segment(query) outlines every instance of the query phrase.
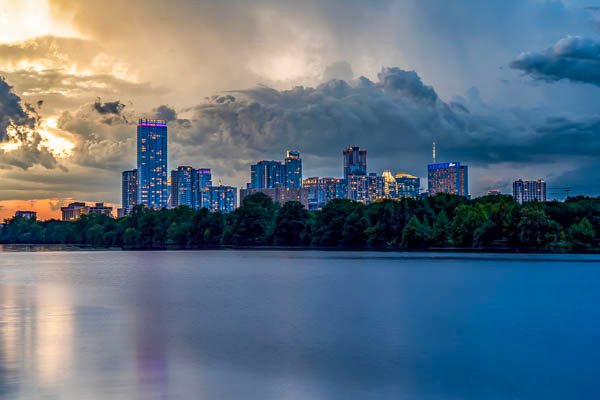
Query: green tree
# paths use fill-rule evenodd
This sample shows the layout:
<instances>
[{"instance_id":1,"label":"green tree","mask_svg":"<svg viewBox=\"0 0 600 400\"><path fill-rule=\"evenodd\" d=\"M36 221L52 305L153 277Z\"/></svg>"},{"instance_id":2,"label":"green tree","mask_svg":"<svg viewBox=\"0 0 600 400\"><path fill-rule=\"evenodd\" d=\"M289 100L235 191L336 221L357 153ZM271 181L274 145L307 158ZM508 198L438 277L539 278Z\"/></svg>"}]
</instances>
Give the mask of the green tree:
<instances>
[{"instance_id":1,"label":"green tree","mask_svg":"<svg viewBox=\"0 0 600 400\"><path fill-rule=\"evenodd\" d=\"M305 230L308 217L308 212L301 203L294 201L289 201L284 204L279 211L275 221L274 244L278 245L293 246L297 246L302 244L304 240Z\"/></svg>"},{"instance_id":2,"label":"green tree","mask_svg":"<svg viewBox=\"0 0 600 400\"><path fill-rule=\"evenodd\" d=\"M428 247L431 241L431 231L430 227L426 224L420 221L416 216L412 216L403 230L403 246L408 249L420 249Z\"/></svg>"},{"instance_id":3,"label":"green tree","mask_svg":"<svg viewBox=\"0 0 600 400\"><path fill-rule=\"evenodd\" d=\"M587 218L583 218L580 222L571 225L568 230L568 237L574 250L579 251L586 250L593 247L596 234L594 228L590 222Z\"/></svg>"}]
</instances>

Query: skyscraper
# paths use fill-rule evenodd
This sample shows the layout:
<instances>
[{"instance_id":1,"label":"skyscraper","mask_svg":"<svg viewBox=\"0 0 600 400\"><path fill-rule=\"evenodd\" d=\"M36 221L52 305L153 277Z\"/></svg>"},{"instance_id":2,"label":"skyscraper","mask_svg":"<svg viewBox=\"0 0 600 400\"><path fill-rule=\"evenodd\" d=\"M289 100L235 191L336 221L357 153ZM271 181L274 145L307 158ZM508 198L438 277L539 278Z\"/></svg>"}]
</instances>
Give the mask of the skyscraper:
<instances>
[{"instance_id":1,"label":"skyscraper","mask_svg":"<svg viewBox=\"0 0 600 400\"><path fill-rule=\"evenodd\" d=\"M527 202L535 201L544 202L546 201L546 184L544 180L530 181L524 181L520 179L513 183L513 197L517 202L521 204Z\"/></svg>"},{"instance_id":2,"label":"skyscraper","mask_svg":"<svg viewBox=\"0 0 600 400\"><path fill-rule=\"evenodd\" d=\"M445 193L469 197L468 190L468 166L462 165L458 162L452 162L450 163L444 163L428 164L428 187L429 195L433 196L439 193Z\"/></svg>"},{"instance_id":3,"label":"skyscraper","mask_svg":"<svg viewBox=\"0 0 600 400\"><path fill-rule=\"evenodd\" d=\"M398 198L407 197L417 198L420 192L420 178L409 174L403 173L398 173L394 176L397 183Z\"/></svg>"},{"instance_id":4,"label":"skyscraper","mask_svg":"<svg viewBox=\"0 0 600 400\"><path fill-rule=\"evenodd\" d=\"M351 176L367 176L367 150L362 150L357 146L351 146L343 150L344 166L344 179L347 179Z\"/></svg>"},{"instance_id":5,"label":"skyscraper","mask_svg":"<svg viewBox=\"0 0 600 400\"><path fill-rule=\"evenodd\" d=\"M210 208L210 186L212 186L212 178L211 169L207 168L201 168L196 171L196 175L195 179L196 185L196 194L197 198L195 202L197 208Z\"/></svg>"},{"instance_id":6,"label":"skyscraper","mask_svg":"<svg viewBox=\"0 0 600 400\"><path fill-rule=\"evenodd\" d=\"M292 151L288 150L284 162L285 180L284 185L288 188L302 188L302 161L300 157L300 153L297 151Z\"/></svg>"},{"instance_id":7,"label":"skyscraper","mask_svg":"<svg viewBox=\"0 0 600 400\"><path fill-rule=\"evenodd\" d=\"M262 160L251 166L251 178L250 189L257 189L274 188L280 186L285 186L285 171L284 167L280 161L268 161Z\"/></svg>"},{"instance_id":8,"label":"skyscraper","mask_svg":"<svg viewBox=\"0 0 600 400\"><path fill-rule=\"evenodd\" d=\"M138 190L137 177L137 170L133 170L123 171L122 176L122 205L123 215L129 215L137 203L137 194Z\"/></svg>"},{"instance_id":9,"label":"skyscraper","mask_svg":"<svg viewBox=\"0 0 600 400\"><path fill-rule=\"evenodd\" d=\"M140 119L137 128L137 154L138 188L137 203L152 208L161 208L167 206L169 191L167 182L168 178L167 163L167 126L165 120Z\"/></svg>"},{"instance_id":10,"label":"skyscraper","mask_svg":"<svg viewBox=\"0 0 600 400\"><path fill-rule=\"evenodd\" d=\"M172 207L185 206L192 208L196 208L197 194L196 170L189 166L180 166L175 170L171 171L171 203Z\"/></svg>"}]
</instances>

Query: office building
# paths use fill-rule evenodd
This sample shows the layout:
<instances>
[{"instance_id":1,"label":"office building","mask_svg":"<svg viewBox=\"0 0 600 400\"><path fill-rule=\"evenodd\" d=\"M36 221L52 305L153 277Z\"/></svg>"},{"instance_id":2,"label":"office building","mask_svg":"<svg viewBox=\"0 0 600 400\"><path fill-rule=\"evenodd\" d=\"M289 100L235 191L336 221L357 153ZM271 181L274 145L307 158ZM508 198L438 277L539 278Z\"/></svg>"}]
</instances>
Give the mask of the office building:
<instances>
[{"instance_id":1,"label":"office building","mask_svg":"<svg viewBox=\"0 0 600 400\"><path fill-rule=\"evenodd\" d=\"M452 162L448 163L437 163L428 165L428 191L431 196L441 193L451 194L468 197L469 196L468 187L468 167L457 162Z\"/></svg>"},{"instance_id":2,"label":"office building","mask_svg":"<svg viewBox=\"0 0 600 400\"><path fill-rule=\"evenodd\" d=\"M196 170L195 182L196 190L196 198L195 202L196 208L210 208L210 186L212 186L212 176L211 169L207 168L201 168Z\"/></svg>"},{"instance_id":3,"label":"office building","mask_svg":"<svg viewBox=\"0 0 600 400\"><path fill-rule=\"evenodd\" d=\"M196 202L198 201L197 182L197 171L190 166L180 166L175 170L171 171L171 206L174 208L180 206L186 206L192 208L196 208Z\"/></svg>"},{"instance_id":4,"label":"office building","mask_svg":"<svg viewBox=\"0 0 600 400\"><path fill-rule=\"evenodd\" d=\"M82 217L81 216L89 214L89 207L85 203L79 202L73 202L64 207L61 207L62 221L75 221Z\"/></svg>"},{"instance_id":5,"label":"office building","mask_svg":"<svg viewBox=\"0 0 600 400\"><path fill-rule=\"evenodd\" d=\"M31 219L34 220L37 218L37 213L34 211L25 211L19 210L15 212L15 218Z\"/></svg>"},{"instance_id":6,"label":"office building","mask_svg":"<svg viewBox=\"0 0 600 400\"><path fill-rule=\"evenodd\" d=\"M159 208L166 207L168 203L169 193L167 163L167 128L166 121L162 120L146 119L140 119L137 128L137 176L138 190L137 203L151 208Z\"/></svg>"},{"instance_id":7,"label":"office building","mask_svg":"<svg viewBox=\"0 0 600 400\"><path fill-rule=\"evenodd\" d=\"M237 187L218 185L220 186L209 186L209 201L210 205L209 209L214 212L228 213L232 212L236 209L237 205Z\"/></svg>"},{"instance_id":8,"label":"office building","mask_svg":"<svg viewBox=\"0 0 600 400\"><path fill-rule=\"evenodd\" d=\"M534 201L545 202L546 200L546 183L544 180L528 181L524 181L520 179L513 183L513 197L518 203L522 204L528 202Z\"/></svg>"},{"instance_id":9,"label":"office building","mask_svg":"<svg viewBox=\"0 0 600 400\"><path fill-rule=\"evenodd\" d=\"M285 168L280 161L268 161L262 160L251 166L251 177L250 188L255 189L260 189L273 188L281 186L285 186Z\"/></svg>"},{"instance_id":10,"label":"office building","mask_svg":"<svg viewBox=\"0 0 600 400\"><path fill-rule=\"evenodd\" d=\"M320 177L311 177L304 179L303 184L302 202L308 210L320 210L330 201L334 199L347 199L347 184L346 180L338 178L328 177L318 178Z\"/></svg>"},{"instance_id":11,"label":"office building","mask_svg":"<svg viewBox=\"0 0 600 400\"><path fill-rule=\"evenodd\" d=\"M420 191L420 178L409 174L403 173L397 173L394 177L396 181L397 185L397 194L398 198L410 197L411 198L418 198Z\"/></svg>"},{"instance_id":12,"label":"office building","mask_svg":"<svg viewBox=\"0 0 600 400\"><path fill-rule=\"evenodd\" d=\"M104 203L100 202L88 207L88 214L99 214L111 217L113 217L113 208L109 206L104 205Z\"/></svg>"},{"instance_id":13,"label":"office building","mask_svg":"<svg viewBox=\"0 0 600 400\"><path fill-rule=\"evenodd\" d=\"M367 176L367 150L362 150L357 146L346 147L343 151L344 167L344 179L349 179L350 176Z\"/></svg>"},{"instance_id":14,"label":"office building","mask_svg":"<svg viewBox=\"0 0 600 400\"><path fill-rule=\"evenodd\" d=\"M130 214L133 209L137 203L137 194L138 190L137 179L137 170L133 170L123 171L122 176L122 216Z\"/></svg>"},{"instance_id":15,"label":"office building","mask_svg":"<svg viewBox=\"0 0 600 400\"><path fill-rule=\"evenodd\" d=\"M287 188L302 188L302 161L300 157L300 153L297 151L292 151L288 150L284 162L284 169L285 179L284 186Z\"/></svg>"}]
</instances>

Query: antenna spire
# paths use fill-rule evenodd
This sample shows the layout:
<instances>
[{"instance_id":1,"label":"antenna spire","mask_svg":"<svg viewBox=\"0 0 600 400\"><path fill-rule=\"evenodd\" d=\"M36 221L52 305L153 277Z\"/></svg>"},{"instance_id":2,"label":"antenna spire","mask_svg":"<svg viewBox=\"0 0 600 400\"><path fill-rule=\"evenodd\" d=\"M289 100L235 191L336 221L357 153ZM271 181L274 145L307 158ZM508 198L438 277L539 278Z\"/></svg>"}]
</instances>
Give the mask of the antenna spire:
<instances>
[{"instance_id":1,"label":"antenna spire","mask_svg":"<svg viewBox=\"0 0 600 400\"><path fill-rule=\"evenodd\" d=\"M436 162L436 141L434 140L432 144L432 156L433 164L437 163Z\"/></svg>"}]
</instances>

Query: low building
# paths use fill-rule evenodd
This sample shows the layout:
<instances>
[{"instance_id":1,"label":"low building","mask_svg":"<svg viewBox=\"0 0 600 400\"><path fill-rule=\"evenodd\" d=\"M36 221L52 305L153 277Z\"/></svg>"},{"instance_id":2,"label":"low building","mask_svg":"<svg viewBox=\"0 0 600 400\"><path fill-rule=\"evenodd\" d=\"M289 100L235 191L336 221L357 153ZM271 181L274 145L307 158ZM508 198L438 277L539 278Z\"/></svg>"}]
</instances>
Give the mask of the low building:
<instances>
[{"instance_id":1,"label":"low building","mask_svg":"<svg viewBox=\"0 0 600 400\"><path fill-rule=\"evenodd\" d=\"M61 207L62 221L75 221L79 219L83 215L87 215L89 212L89 207L85 203L79 202L74 202L69 204L65 207Z\"/></svg>"},{"instance_id":2,"label":"low building","mask_svg":"<svg viewBox=\"0 0 600 400\"><path fill-rule=\"evenodd\" d=\"M524 181L521 179L513 182L513 197L518 203L522 204L528 202L534 201L545 202L547 197L546 187L546 183L544 180L528 181Z\"/></svg>"},{"instance_id":3,"label":"low building","mask_svg":"<svg viewBox=\"0 0 600 400\"><path fill-rule=\"evenodd\" d=\"M95 214L100 214L112 217L113 207L105 206L104 203L96 203L92 206L89 206L82 202L74 202L69 204L65 207L61 207L62 217L62 221L75 221L79 219L84 215Z\"/></svg>"},{"instance_id":4,"label":"low building","mask_svg":"<svg viewBox=\"0 0 600 400\"><path fill-rule=\"evenodd\" d=\"M20 210L15 212L15 217L17 217L27 219L36 219L37 217L37 213L34 211L22 211Z\"/></svg>"},{"instance_id":5,"label":"low building","mask_svg":"<svg viewBox=\"0 0 600 400\"><path fill-rule=\"evenodd\" d=\"M100 202L102 203L97 203L96 202L94 206L89 207L89 214L99 214L111 217L113 216L113 208L109 206L104 205L104 203Z\"/></svg>"}]
</instances>

